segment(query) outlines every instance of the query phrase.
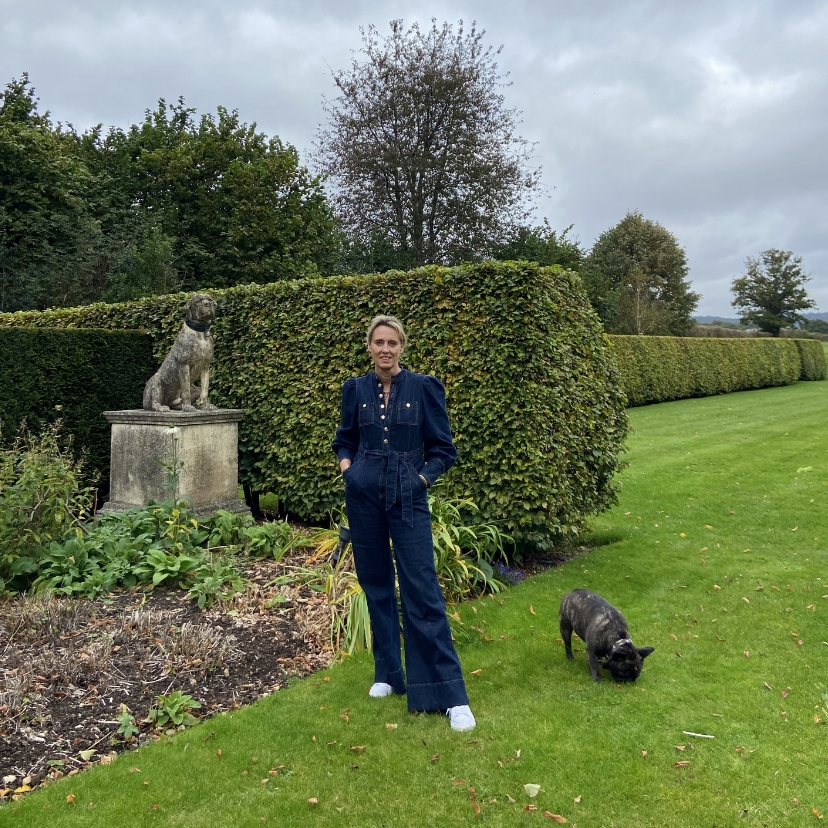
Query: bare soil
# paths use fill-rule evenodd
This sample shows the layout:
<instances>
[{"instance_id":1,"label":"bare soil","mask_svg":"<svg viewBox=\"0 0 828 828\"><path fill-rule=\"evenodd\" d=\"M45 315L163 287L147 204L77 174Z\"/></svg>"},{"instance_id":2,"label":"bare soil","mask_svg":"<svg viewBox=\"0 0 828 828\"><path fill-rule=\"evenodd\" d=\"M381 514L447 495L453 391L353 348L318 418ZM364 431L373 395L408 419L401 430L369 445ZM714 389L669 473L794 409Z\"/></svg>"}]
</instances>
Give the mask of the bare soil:
<instances>
[{"instance_id":1,"label":"bare soil","mask_svg":"<svg viewBox=\"0 0 828 828\"><path fill-rule=\"evenodd\" d=\"M303 587L270 584L290 562L253 562L245 574L251 581L243 594L203 611L182 592L161 590L124 592L96 601L38 596L0 600L0 798L17 798L46 779L73 774L94 761L111 762L111 753L128 750L157 737L146 718L156 696L179 690L192 696L202 707L191 712L202 719L254 701L281 689L291 677L301 677L330 665L333 655L329 640L331 615L324 595ZM127 741L117 734L125 704L141 732ZM79 752L95 750L88 762Z\"/></svg>"}]
</instances>

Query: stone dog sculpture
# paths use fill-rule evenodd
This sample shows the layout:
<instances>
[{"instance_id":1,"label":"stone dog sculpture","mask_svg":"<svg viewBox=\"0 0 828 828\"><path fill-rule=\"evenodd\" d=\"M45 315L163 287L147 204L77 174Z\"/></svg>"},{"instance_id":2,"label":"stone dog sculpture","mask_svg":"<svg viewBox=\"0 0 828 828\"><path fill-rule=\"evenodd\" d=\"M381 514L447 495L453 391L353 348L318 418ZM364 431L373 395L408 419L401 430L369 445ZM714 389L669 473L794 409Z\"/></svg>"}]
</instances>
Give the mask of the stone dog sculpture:
<instances>
[{"instance_id":1,"label":"stone dog sculpture","mask_svg":"<svg viewBox=\"0 0 828 828\"><path fill-rule=\"evenodd\" d=\"M214 352L213 339L209 332L217 307L216 302L208 294L198 294L188 299L185 306L185 320L171 349L160 368L146 384L143 397L143 409L164 412L171 409L185 411L211 411L217 408L208 401L209 389L209 368ZM200 380L200 388L194 385L195 380ZM196 403L192 402L197 395Z\"/></svg>"}]
</instances>

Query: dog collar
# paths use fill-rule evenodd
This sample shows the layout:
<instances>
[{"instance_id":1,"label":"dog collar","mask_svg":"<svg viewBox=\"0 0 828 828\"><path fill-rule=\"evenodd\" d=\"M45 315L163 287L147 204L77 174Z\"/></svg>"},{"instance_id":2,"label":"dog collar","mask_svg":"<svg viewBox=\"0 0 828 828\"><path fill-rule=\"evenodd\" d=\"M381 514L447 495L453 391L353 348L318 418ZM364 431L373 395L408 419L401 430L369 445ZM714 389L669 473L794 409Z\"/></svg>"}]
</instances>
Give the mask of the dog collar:
<instances>
[{"instance_id":1,"label":"dog collar","mask_svg":"<svg viewBox=\"0 0 828 828\"><path fill-rule=\"evenodd\" d=\"M210 323L206 324L201 324L193 321L188 318L185 318L185 324L190 328L197 332L204 333L209 332L211 325Z\"/></svg>"}]
</instances>

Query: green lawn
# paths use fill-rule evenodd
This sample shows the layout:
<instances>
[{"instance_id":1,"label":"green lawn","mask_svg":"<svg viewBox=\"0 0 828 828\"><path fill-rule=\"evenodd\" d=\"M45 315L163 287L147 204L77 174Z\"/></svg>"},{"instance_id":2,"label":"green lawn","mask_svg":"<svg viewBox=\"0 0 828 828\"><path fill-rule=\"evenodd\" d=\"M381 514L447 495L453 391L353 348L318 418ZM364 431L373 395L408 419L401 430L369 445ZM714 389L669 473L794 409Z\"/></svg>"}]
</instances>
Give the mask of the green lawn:
<instances>
[{"instance_id":1,"label":"green lawn","mask_svg":"<svg viewBox=\"0 0 828 828\"><path fill-rule=\"evenodd\" d=\"M262 825L389 826L554 824L542 812L560 814L576 826L785 826L818 824L812 808L828 814L828 714L824 697L828 603L828 518L828 381L639 408L630 412L634 428L618 508L596 520L597 549L506 593L460 608L464 619L487 633L459 647L479 728L472 734L452 734L443 716L409 716L403 699L369 700L370 658L357 658L276 694L269 699L57 784L0 811L0 824L27 826L255 826ZM582 651L568 663L557 640L557 604L566 590L589 585L624 611L636 644L656 646L637 684L591 683ZM538 799L528 799L525 782L542 786ZM684 730L713 735L713 740L684 735Z\"/></svg>"}]
</instances>

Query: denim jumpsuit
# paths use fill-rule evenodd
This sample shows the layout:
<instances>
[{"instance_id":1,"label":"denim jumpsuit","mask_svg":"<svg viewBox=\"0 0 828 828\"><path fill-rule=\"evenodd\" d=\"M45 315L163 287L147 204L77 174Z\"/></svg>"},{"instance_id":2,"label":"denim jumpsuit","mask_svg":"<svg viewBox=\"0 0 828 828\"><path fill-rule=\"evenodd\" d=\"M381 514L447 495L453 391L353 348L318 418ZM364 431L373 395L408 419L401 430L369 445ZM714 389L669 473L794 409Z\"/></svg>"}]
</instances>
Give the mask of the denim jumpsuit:
<instances>
[{"instance_id":1,"label":"denim jumpsuit","mask_svg":"<svg viewBox=\"0 0 828 828\"><path fill-rule=\"evenodd\" d=\"M391 379L389 401L382 399L382 382L374 372L345 381L342 393L342 421L332 446L339 459L350 458L353 464L344 472L346 504L357 576L367 598L374 640L375 681L390 684L396 693L407 693L410 711L437 711L468 703L460 662L453 645L443 597L435 571L430 515L422 475L432 483L457 460L445 404L445 390L437 378L402 370ZM401 659L399 617L389 536L392 540L402 608L406 679Z\"/></svg>"}]
</instances>

